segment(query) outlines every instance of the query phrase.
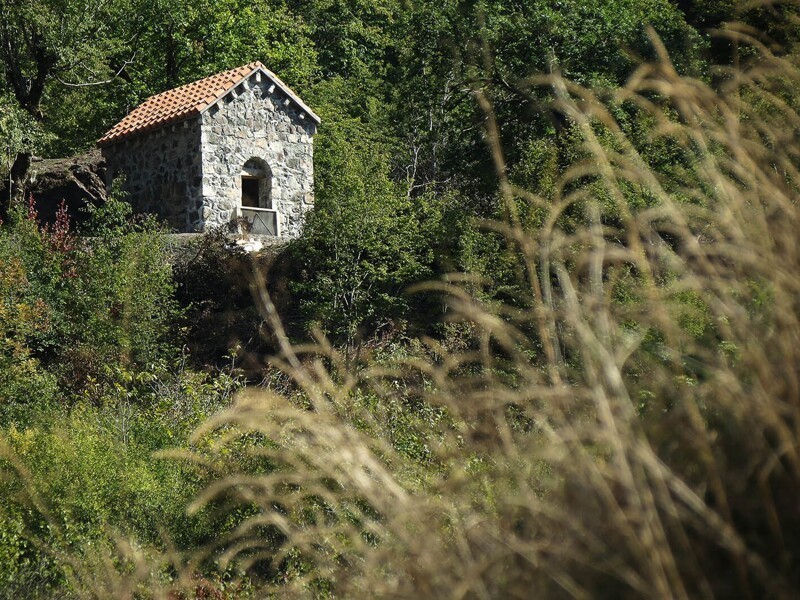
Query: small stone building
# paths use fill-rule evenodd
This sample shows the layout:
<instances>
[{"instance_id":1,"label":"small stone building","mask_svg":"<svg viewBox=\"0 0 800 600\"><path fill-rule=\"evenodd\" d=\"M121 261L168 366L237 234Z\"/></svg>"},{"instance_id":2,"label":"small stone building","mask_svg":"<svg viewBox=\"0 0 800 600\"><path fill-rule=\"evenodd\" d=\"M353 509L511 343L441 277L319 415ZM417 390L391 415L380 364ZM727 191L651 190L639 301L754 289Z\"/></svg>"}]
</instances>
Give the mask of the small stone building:
<instances>
[{"instance_id":1,"label":"small stone building","mask_svg":"<svg viewBox=\"0 0 800 600\"><path fill-rule=\"evenodd\" d=\"M291 238L299 233L304 213L313 206L313 136L321 119L281 81L258 61L150 97L97 141L106 162L109 181L121 175L125 175L124 188L135 211L158 214L179 232L199 232L240 220L252 233Z\"/></svg>"}]
</instances>

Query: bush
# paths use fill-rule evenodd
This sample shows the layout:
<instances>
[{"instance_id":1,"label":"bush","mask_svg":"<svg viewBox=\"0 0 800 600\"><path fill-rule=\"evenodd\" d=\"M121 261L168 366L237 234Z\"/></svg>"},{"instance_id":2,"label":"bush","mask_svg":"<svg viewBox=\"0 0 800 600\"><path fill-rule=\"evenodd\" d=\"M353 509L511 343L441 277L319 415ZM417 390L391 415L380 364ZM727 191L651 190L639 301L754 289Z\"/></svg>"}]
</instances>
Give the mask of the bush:
<instances>
[{"instance_id":1,"label":"bush","mask_svg":"<svg viewBox=\"0 0 800 600\"><path fill-rule=\"evenodd\" d=\"M119 368L133 369L176 356L174 321L178 315L169 263L165 259L164 246L160 229L151 221L131 219L129 205L112 197L103 207L93 209L86 231L92 237L80 238L71 231L65 207L61 207L54 225L39 225L33 197L26 212L18 207L10 216L10 222L0 230L0 261L3 267L3 305L0 320L9 347L1 355L8 364L1 377L8 379L4 397L13 401L38 401L54 376L61 387L61 400L66 401L65 393L76 394L89 382L104 381L110 384ZM26 399L24 390L15 388L21 372L27 372L33 386Z\"/></svg>"},{"instance_id":2,"label":"bush","mask_svg":"<svg viewBox=\"0 0 800 600\"><path fill-rule=\"evenodd\" d=\"M309 214L301 237L292 242L279 259L288 266L286 276L296 309L309 328L318 327L335 341L352 348L366 331L375 332L412 319L424 326L437 319L436 308L419 299L410 299L406 289L412 284L430 278L439 267L445 265L457 243L458 230L456 201L450 196L437 197L432 195L412 196L407 188L390 180L388 160L382 148L353 123L335 123L322 135L315 210Z\"/></svg>"},{"instance_id":3,"label":"bush","mask_svg":"<svg viewBox=\"0 0 800 600\"><path fill-rule=\"evenodd\" d=\"M230 241L228 235L222 227L203 235L200 239L181 249L175 262L174 277L176 284L176 297L183 311L180 323L185 332L185 338L191 359L195 365L219 366L237 356L257 353L269 345L269 339L260 334L262 319L253 300L251 286L255 269L268 270L269 258L255 258Z\"/></svg>"},{"instance_id":4,"label":"bush","mask_svg":"<svg viewBox=\"0 0 800 600\"><path fill-rule=\"evenodd\" d=\"M190 430L226 406L240 383L223 374L213 378L189 371L179 371L150 381L151 395L130 397L123 390L102 399L99 406L81 402L68 411L57 408L29 408L26 427L10 426L0 431L0 472L5 490L0 502L0 598L63 596L70 592L78 596L102 582L111 572L105 561L121 551L117 567L124 570L124 546L132 544L156 563L171 549L186 550L203 545L227 533L237 522L229 516L206 511L188 517L185 508L208 481L208 474L191 463L154 455L156 451L184 446ZM166 585L175 574L168 569L153 576Z\"/></svg>"}]
</instances>

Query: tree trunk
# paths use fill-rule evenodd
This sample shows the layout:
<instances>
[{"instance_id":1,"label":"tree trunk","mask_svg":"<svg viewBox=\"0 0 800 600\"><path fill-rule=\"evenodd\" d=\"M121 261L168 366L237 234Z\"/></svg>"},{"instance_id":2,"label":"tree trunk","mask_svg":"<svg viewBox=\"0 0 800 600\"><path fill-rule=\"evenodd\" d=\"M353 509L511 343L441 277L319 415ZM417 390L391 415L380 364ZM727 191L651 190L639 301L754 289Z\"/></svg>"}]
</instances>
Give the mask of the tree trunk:
<instances>
[{"instance_id":1,"label":"tree trunk","mask_svg":"<svg viewBox=\"0 0 800 600\"><path fill-rule=\"evenodd\" d=\"M0 200L0 214L3 218L7 217L8 210L15 204L23 201L28 172L31 164L31 155L28 153L18 153L11 169L9 177L11 186L9 192L11 192Z\"/></svg>"}]
</instances>

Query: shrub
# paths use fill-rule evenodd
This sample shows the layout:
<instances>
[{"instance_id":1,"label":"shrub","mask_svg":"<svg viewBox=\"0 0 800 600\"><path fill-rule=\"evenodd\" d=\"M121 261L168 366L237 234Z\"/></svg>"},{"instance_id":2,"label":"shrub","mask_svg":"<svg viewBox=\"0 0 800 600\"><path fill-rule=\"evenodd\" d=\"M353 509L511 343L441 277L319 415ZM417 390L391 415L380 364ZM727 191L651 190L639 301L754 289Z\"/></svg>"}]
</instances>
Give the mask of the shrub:
<instances>
[{"instance_id":1,"label":"shrub","mask_svg":"<svg viewBox=\"0 0 800 600\"><path fill-rule=\"evenodd\" d=\"M165 257L161 232L152 222L131 220L129 205L112 197L105 205L92 211L87 230L93 237L79 238L71 231L66 209L63 205L53 225L40 225L32 197L26 212L19 208L12 212L9 223L0 230L0 261L4 267L3 287L4 293L2 326L10 347L1 355L8 364L2 375L9 378L7 397L22 401L23 390L13 391L18 372L41 373L32 377L32 399L37 400L47 381L57 377L63 392L78 393L88 381L112 381L116 364L130 369L176 356L172 323L177 315L170 267Z\"/></svg>"},{"instance_id":2,"label":"shrub","mask_svg":"<svg viewBox=\"0 0 800 600\"><path fill-rule=\"evenodd\" d=\"M315 210L309 214L301 237L293 241L280 257L286 268L294 305L293 316L300 315L310 329L318 327L333 339L351 348L369 331L373 332L396 326L398 321L412 320L424 327L438 319L437 308L421 298L408 298L407 289L411 284L430 278L437 268L445 265L456 247L459 227L456 199L451 196L417 195L389 178L389 165L384 149L353 123L335 123L321 139L322 144Z\"/></svg>"},{"instance_id":3,"label":"shrub","mask_svg":"<svg viewBox=\"0 0 800 600\"><path fill-rule=\"evenodd\" d=\"M220 365L239 355L255 354L270 342L263 336L259 335L262 318L257 309L250 290L254 269L267 270L268 260L254 259L238 246L230 242L228 235L222 227L203 235L196 241L181 250L175 261L174 278L176 285L176 297L183 311L180 323L185 332L185 338L191 359L197 365Z\"/></svg>"},{"instance_id":4,"label":"shrub","mask_svg":"<svg viewBox=\"0 0 800 600\"><path fill-rule=\"evenodd\" d=\"M169 586L176 573L168 552L195 548L227 534L237 521L227 513L219 515L208 510L188 517L184 508L208 481L208 475L191 463L153 455L158 451L184 445L189 431L229 404L231 394L241 385L225 373L214 378L185 369L150 381L151 394L130 397L120 388L94 405L83 402L66 411L60 408L29 407L26 426L10 425L0 431L0 474L4 489L0 504L0 598L81 596L103 585L122 585L120 581L104 582L118 568L124 582L127 568L138 559L152 561L152 585Z\"/></svg>"}]
</instances>

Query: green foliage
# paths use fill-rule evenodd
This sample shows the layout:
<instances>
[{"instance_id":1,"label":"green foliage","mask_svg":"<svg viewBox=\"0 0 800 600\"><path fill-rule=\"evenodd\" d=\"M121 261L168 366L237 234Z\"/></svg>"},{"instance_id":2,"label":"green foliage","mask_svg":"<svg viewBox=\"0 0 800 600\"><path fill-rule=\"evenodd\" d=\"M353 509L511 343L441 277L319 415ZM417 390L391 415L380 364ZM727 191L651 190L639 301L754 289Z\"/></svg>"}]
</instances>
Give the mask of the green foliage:
<instances>
[{"instance_id":1,"label":"green foliage","mask_svg":"<svg viewBox=\"0 0 800 600\"><path fill-rule=\"evenodd\" d=\"M72 348L82 353L85 349L91 355L90 362L99 365L121 361L125 364L144 366L175 352L171 345L171 330L176 314L176 306L172 297L173 287L169 265L164 260L160 236L151 232L133 232L117 238L114 244L94 243L83 277L77 278L70 297L74 300L70 313L81 315L81 329L73 332L76 344Z\"/></svg>"},{"instance_id":2,"label":"green foliage","mask_svg":"<svg viewBox=\"0 0 800 600\"><path fill-rule=\"evenodd\" d=\"M47 305L33 294L21 260L12 254L7 246L0 244L0 399L0 414L17 417L21 406L25 406L32 398L41 403L52 402L56 396L56 383L53 375L40 368L40 364L31 349L36 347L36 341L49 331L49 313Z\"/></svg>"},{"instance_id":3,"label":"green foliage","mask_svg":"<svg viewBox=\"0 0 800 600\"><path fill-rule=\"evenodd\" d=\"M174 354L172 344L172 326L177 316L177 307L173 297L174 289L171 267L167 261L163 231L151 220L138 220L130 218L130 205L112 196L106 203L92 212L86 226L87 232L94 235L89 239L83 266L85 270L76 278L71 297L80 299L71 310L79 315L83 330L78 333L81 341L73 347L82 348L91 344L94 361L112 363L122 360L123 364L145 365Z\"/></svg>"},{"instance_id":4,"label":"green foliage","mask_svg":"<svg viewBox=\"0 0 800 600\"><path fill-rule=\"evenodd\" d=\"M213 381L188 370L172 375L162 373L147 407L118 398L101 407L83 404L66 413L60 409L32 410L37 416L27 427L11 426L0 431L0 466L4 489L0 502L0 598L49 596L78 591L73 588L74 578L86 576L79 565L63 560L67 555L92 557L98 551L112 553L118 539L131 538L141 547L152 546L163 551L165 539L176 548L192 548L226 532L233 522L227 517L218 520L209 510L188 517L185 507L207 481L207 475L192 464L153 456L153 452L183 444L189 431L224 406L238 383L224 375Z\"/></svg>"},{"instance_id":5,"label":"green foliage","mask_svg":"<svg viewBox=\"0 0 800 600\"><path fill-rule=\"evenodd\" d=\"M0 87L0 138L2 145L2 164L0 164L0 177L8 176L17 154L21 152L33 153L41 149L49 137L41 125L26 112L7 94L3 94Z\"/></svg>"},{"instance_id":6,"label":"green foliage","mask_svg":"<svg viewBox=\"0 0 800 600\"><path fill-rule=\"evenodd\" d=\"M310 34L316 45L325 78L336 75L355 80L366 80L383 79L387 74L387 52L398 44L399 39L395 36L394 23L403 9L401 3L396 0L383 0L373 1L317 0L310 2L300 2L290 0L287 4L309 24ZM382 70L376 72L376 67Z\"/></svg>"},{"instance_id":7,"label":"green foliage","mask_svg":"<svg viewBox=\"0 0 800 600\"><path fill-rule=\"evenodd\" d=\"M0 18L0 45L3 49L0 76L0 94L13 97L16 108L43 125L46 133L63 133L63 123L53 122L48 114L48 108L62 101L61 93L76 90L86 84L104 94L100 84L113 77L114 57L122 51L122 25L125 21L127 5L125 0L90 0L80 3L63 0L10 0L4 3ZM85 114L85 103L72 102L73 113L61 112L62 117L71 118ZM54 148L69 147L71 142L54 137L51 141ZM29 153L31 148L18 148L19 153ZM79 119L82 125L89 119Z\"/></svg>"},{"instance_id":8,"label":"green foliage","mask_svg":"<svg viewBox=\"0 0 800 600\"><path fill-rule=\"evenodd\" d=\"M486 3L485 32L489 37L488 41L497 56L497 68L520 76L528 72L546 72L554 66L579 83L586 83L597 77L612 78L621 84L633 65L631 53L644 57L654 57L643 26L649 23L676 53L674 59L687 65L692 56L685 51L686 43L696 43L680 12L668 0L625 0L559 1L554 0L545 2L525 2L518 6L505 3ZM536 48L534 56L530 56L529 51Z\"/></svg>"},{"instance_id":9,"label":"green foliage","mask_svg":"<svg viewBox=\"0 0 800 600\"><path fill-rule=\"evenodd\" d=\"M128 24L129 28L138 41L141 59L131 66L130 74L142 92L167 89L214 73L259 59L292 84L305 88L310 84L316 73L316 56L312 42L308 36L308 26L279 3L263 0L249 1L237 0L209 1L168 0L134 2L139 18Z\"/></svg>"},{"instance_id":10,"label":"green foliage","mask_svg":"<svg viewBox=\"0 0 800 600\"><path fill-rule=\"evenodd\" d=\"M20 208L12 213L9 225L0 230L0 260L3 266L3 301L0 322L4 335L2 359L7 368L1 378L7 378L3 394L11 403L46 401L33 393L24 399L25 388L18 388L22 375L27 373L32 390L53 389L49 382L54 377L60 382L62 392L78 393L88 382L113 381L115 368L134 369L175 356L172 325L177 315L170 266L165 260L163 241L159 231L152 223L127 220L131 207L112 197L104 207L95 209L87 225L95 237L79 239L70 231L65 207L60 210L55 226L39 226L33 200L26 214Z\"/></svg>"},{"instance_id":11,"label":"green foliage","mask_svg":"<svg viewBox=\"0 0 800 600\"><path fill-rule=\"evenodd\" d=\"M405 188L387 178L387 158L381 146L364 135L356 120L328 125L319 138L320 156L317 180L317 200L315 211L309 215L302 237L291 244L284 259L297 267L298 275L291 285L308 320L321 327L323 331L352 344L361 328L372 330L386 325L389 320L406 318L410 303L404 292L410 284L431 277L435 263L434 248L440 243L443 232L444 206L431 197L410 197Z\"/></svg>"}]
</instances>

